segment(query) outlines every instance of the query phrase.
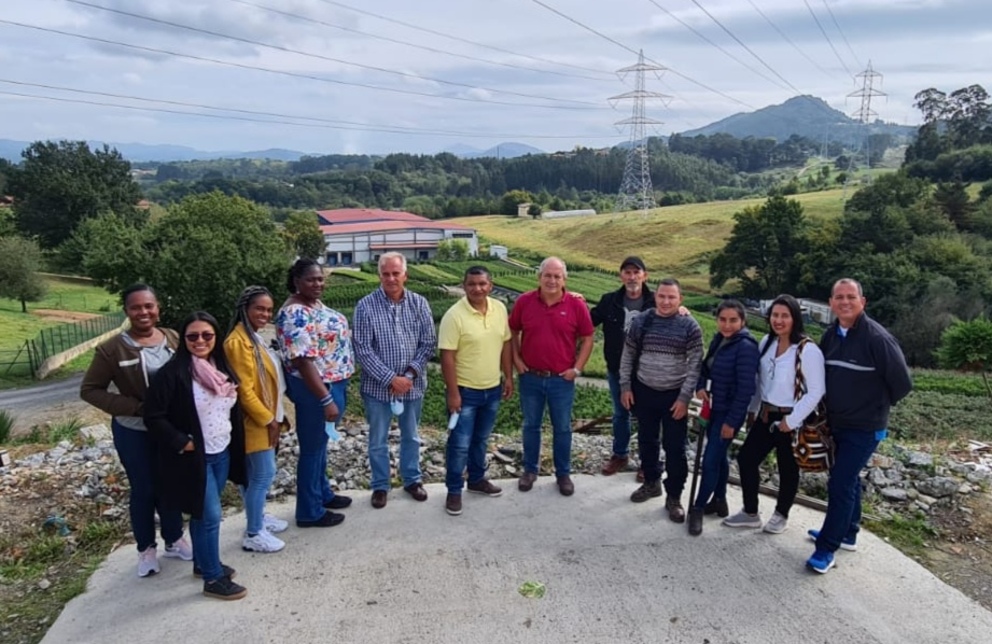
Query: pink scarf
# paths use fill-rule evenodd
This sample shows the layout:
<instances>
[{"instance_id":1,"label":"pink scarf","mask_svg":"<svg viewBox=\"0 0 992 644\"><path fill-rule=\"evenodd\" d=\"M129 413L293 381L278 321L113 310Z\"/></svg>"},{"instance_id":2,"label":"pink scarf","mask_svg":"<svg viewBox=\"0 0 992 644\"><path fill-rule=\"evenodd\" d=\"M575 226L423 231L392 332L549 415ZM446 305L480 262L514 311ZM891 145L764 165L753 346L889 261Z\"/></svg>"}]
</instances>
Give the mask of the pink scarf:
<instances>
[{"instance_id":1,"label":"pink scarf","mask_svg":"<svg viewBox=\"0 0 992 644\"><path fill-rule=\"evenodd\" d=\"M216 368L213 363L207 360L192 355L192 373L193 377L202 387L216 396L227 397L236 397L237 393L237 385L231 382L227 376Z\"/></svg>"}]
</instances>

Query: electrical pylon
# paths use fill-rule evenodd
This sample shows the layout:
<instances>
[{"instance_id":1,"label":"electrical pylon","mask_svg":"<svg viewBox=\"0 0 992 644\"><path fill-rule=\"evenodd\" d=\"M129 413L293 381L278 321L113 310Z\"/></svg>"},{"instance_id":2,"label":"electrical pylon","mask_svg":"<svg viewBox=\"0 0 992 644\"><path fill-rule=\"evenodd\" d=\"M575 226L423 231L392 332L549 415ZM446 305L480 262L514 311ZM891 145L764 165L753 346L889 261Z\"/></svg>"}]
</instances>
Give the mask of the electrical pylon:
<instances>
[{"instance_id":1,"label":"electrical pylon","mask_svg":"<svg viewBox=\"0 0 992 644\"><path fill-rule=\"evenodd\" d=\"M645 103L647 99L658 99L664 102L672 98L664 94L645 90L645 72L660 72L668 69L662 66L645 62L643 52L640 50L637 64L616 70L622 80L630 73L635 73L635 90L609 98L611 105L624 100L631 100L633 104L631 117L615 122L618 127L629 127L630 133L628 154L621 186L615 203L614 212L620 212L640 209L645 215L649 209L656 207L650 173L646 125L662 125L663 122L645 116Z\"/></svg>"},{"instance_id":2,"label":"electrical pylon","mask_svg":"<svg viewBox=\"0 0 992 644\"><path fill-rule=\"evenodd\" d=\"M869 124L878 114L871 109L872 98L885 96L887 95L876 88L876 84L881 84L882 74L874 71L870 59L866 70L856 75L862 82L862 88L847 95L850 98L861 98L861 103L859 109L850 115L859 122L860 132L859 148L851 155L848 171L848 177L845 181L844 188L844 197L846 198L848 183L852 174L858 171L859 166L858 159L863 157L866 170L866 183L871 183L870 162L870 137Z\"/></svg>"}]
</instances>

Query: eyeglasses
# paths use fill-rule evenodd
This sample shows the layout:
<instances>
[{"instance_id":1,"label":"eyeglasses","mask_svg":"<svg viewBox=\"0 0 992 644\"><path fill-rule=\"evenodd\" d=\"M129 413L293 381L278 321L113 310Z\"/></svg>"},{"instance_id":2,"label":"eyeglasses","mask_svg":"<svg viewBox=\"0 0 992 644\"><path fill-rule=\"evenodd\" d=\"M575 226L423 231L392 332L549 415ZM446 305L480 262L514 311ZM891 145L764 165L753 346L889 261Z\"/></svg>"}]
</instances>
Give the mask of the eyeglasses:
<instances>
[{"instance_id":1,"label":"eyeglasses","mask_svg":"<svg viewBox=\"0 0 992 644\"><path fill-rule=\"evenodd\" d=\"M209 342L215 338L215 334L211 332L193 332L185 334L185 339L190 342L195 342L199 341L201 337L205 342Z\"/></svg>"}]
</instances>

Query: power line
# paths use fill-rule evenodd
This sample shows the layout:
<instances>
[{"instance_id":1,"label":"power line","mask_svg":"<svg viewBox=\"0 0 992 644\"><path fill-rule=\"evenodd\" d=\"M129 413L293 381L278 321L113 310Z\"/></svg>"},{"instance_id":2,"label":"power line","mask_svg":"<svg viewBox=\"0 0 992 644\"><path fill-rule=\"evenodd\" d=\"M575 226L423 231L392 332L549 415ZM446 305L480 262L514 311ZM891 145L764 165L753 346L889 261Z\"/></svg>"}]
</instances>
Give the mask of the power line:
<instances>
[{"instance_id":1,"label":"power line","mask_svg":"<svg viewBox=\"0 0 992 644\"><path fill-rule=\"evenodd\" d=\"M603 77L598 78L590 76L559 71L542 69L511 63L487 59L437 48L377 34L370 32L331 23L322 20L243 0L230 0L230 1L299 20L378 40L415 48L430 52L486 64L499 66L531 72L599 82L606 82L611 79Z\"/></svg>"},{"instance_id":2,"label":"power line","mask_svg":"<svg viewBox=\"0 0 992 644\"><path fill-rule=\"evenodd\" d=\"M164 55L253 71L261 71L278 75L339 85L358 87L380 91L438 99L452 100L464 102L547 109L578 111L596 110L600 108L513 102L442 94L434 94L407 89L385 87L306 74L217 59L128 43L8 20L0 19L0 24L4 24L74 38L151 53Z\"/></svg>"},{"instance_id":3,"label":"power line","mask_svg":"<svg viewBox=\"0 0 992 644\"><path fill-rule=\"evenodd\" d=\"M612 73L596 69L557 61L537 56L517 52L438 31L371 12L332 0L320 0L320 1L343 9L430 34L475 46L488 49L502 53L529 59L545 63L601 74L607 74Z\"/></svg>"},{"instance_id":4,"label":"power line","mask_svg":"<svg viewBox=\"0 0 992 644\"><path fill-rule=\"evenodd\" d=\"M826 0L822 0L823 4L831 18L831 20L843 39L848 49L859 68L861 64L857 55L854 51L843 30L837 20L834 14Z\"/></svg>"},{"instance_id":5,"label":"power line","mask_svg":"<svg viewBox=\"0 0 992 644\"><path fill-rule=\"evenodd\" d=\"M777 82L769 78L761 72L740 59L738 57L715 42L686 22L654 0L647 0L652 4L700 38L723 53L730 58L756 75L771 83L778 85Z\"/></svg>"},{"instance_id":6,"label":"power line","mask_svg":"<svg viewBox=\"0 0 992 644\"><path fill-rule=\"evenodd\" d=\"M545 3L540 0L531 0L536 4L566 20L610 42L635 55L640 55L639 51L635 50L607 35L569 16ZM673 74L706 90L716 94L733 102L753 110L758 109L749 104L702 83L669 67L664 66L650 58L644 58L648 62L660 66Z\"/></svg>"},{"instance_id":7,"label":"power line","mask_svg":"<svg viewBox=\"0 0 992 644\"><path fill-rule=\"evenodd\" d=\"M820 71L824 74L830 76L834 75L827 71L814 60L803 50L784 32L756 5L753 0L747 0L749 3L762 18L789 44L801 55L805 58Z\"/></svg>"},{"instance_id":8,"label":"power line","mask_svg":"<svg viewBox=\"0 0 992 644\"><path fill-rule=\"evenodd\" d=\"M80 0L64 0L70 3L94 9L192 32L202 34L307 57L368 70L452 86L553 102L564 102L583 105L596 106L593 102L570 99L564 99L485 87L453 81L361 63L287 47L192 26L131 12L103 6Z\"/></svg>"},{"instance_id":9,"label":"power line","mask_svg":"<svg viewBox=\"0 0 992 644\"><path fill-rule=\"evenodd\" d=\"M827 41L832 51L847 73L849 77L853 77L853 74L839 54L832 41L824 29L818 18L807 0L803 0L804 3L819 29L821 33Z\"/></svg>"},{"instance_id":10,"label":"power line","mask_svg":"<svg viewBox=\"0 0 992 644\"><path fill-rule=\"evenodd\" d=\"M101 101L60 97L9 91L0 91L0 95L122 109L224 120L283 125L310 128L417 135L483 138L525 138L544 139L613 138L613 135L539 135L466 132L435 129L420 129L403 126L388 126L364 124L346 121L221 107L161 99L155 99L9 80L0 78L2 83L60 91L146 102L180 106L242 114L279 117L275 120L225 114L212 114L157 107L145 107ZM298 119L317 123L300 123L283 119Z\"/></svg>"}]
</instances>

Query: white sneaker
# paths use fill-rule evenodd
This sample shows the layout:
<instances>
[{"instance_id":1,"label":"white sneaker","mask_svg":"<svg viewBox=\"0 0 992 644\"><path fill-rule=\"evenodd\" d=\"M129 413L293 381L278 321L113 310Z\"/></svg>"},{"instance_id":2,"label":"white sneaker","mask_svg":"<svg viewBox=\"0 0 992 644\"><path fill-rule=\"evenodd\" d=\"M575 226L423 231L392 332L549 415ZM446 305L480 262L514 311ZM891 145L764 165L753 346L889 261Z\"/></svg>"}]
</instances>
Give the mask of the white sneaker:
<instances>
[{"instance_id":1,"label":"white sneaker","mask_svg":"<svg viewBox=\"0 0 992 644\"><path fill-rule=\"evenodd\" d=\"M245 535L242 542L242 550L249 551L267 553L277 552L281 550L285 547L285 543L264 529L254 536Z\"/></svg>"},{"instance_id":2,"label":"white sneaker","mask_svg":"<svg viewBox=\"0 0 992 644\"><path fill-rule=\"evenodd\" d=\"M160 573L160 566L157 555L157 548L154 546L150 546L145 550L138 553L138 566L137 573L140 579L156 573Z\"/></svg>"},{"instance_id":3,"label":"white sneaker","mask_svg":"<svg viewBox=\"0 0 992 644\"><path fill-rule=\"evenodd\" d=\"M171 544L167 544L164 551L164 556L170 558L178 558L184 561L193 561L193 552L191 544L185 536L183 536Z\"/></svg>"},{"instance_id":4,"label":"white sneaker","mask_svg":"<svg viewBox=\"0 0 992 644\"><path fill-rule=\"evenodd\" d=\"M760 513L752 515L741 510L737 513L722 520L722 524L728 527L737 528L762 528L762 522Z\"/></svg>"},{"instance_id":5,"label":"white sneaker","mask_svg":"<svg viewBox=\"0 0 992 644\"><path fill-rule=\"evenodd\" d=\"M788 519L776 511L775 511L770 519L763 527L763 532L773 534L782 534L788 527Z\"/></svg>"},{"instance_id":6,"label":"white sneaker","mask_svg":"<svg viewBox=\"0 0 992 644\"><path fill-rule=\"evenodd\" d=\"M270 514L264 514L263 519L263 528L270 533L274 534L284 532L288 527L289 523Z\"/></svg>"}]
</instances>

